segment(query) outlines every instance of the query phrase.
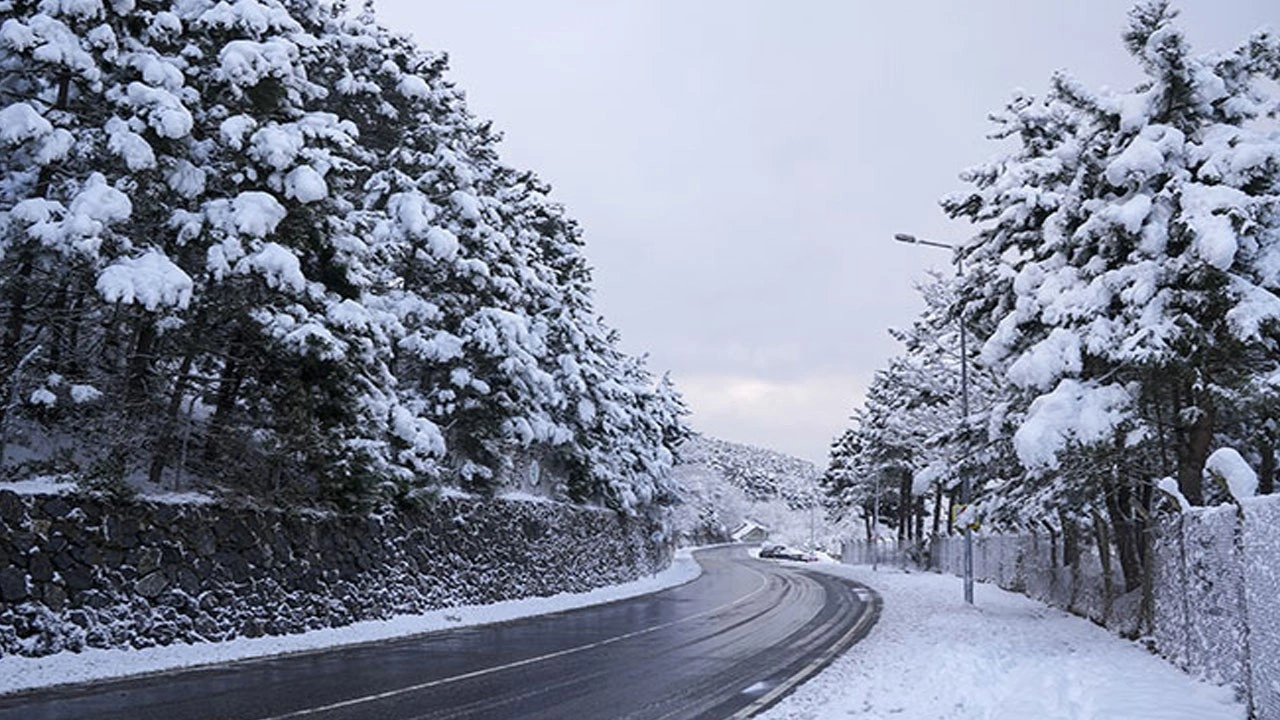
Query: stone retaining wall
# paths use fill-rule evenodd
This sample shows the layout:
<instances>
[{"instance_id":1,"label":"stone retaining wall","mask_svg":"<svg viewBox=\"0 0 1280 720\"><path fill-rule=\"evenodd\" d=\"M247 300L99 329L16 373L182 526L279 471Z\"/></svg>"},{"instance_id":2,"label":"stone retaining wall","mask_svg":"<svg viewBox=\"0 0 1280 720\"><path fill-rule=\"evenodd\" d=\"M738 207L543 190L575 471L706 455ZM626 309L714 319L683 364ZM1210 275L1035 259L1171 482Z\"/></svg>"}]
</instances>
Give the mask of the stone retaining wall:
<instances>
[{"instance_id":1,"label":"stone retaining wall","mask_svg":"<svg viewBox=\"0 0 1280 720\"><path fill-rule=\"evenodd\" d=\"M137 647L290 633L442 608L587 589L631 580L661 570L670 560L670 549L654 540L660 528L650 522L624 518L610 511L538 502L444 497L427 508L374 517L193 505L109 501L85 496L28 496L0 490L0 654L43 655L82 648Z\"/></svg>"}]
</instances>

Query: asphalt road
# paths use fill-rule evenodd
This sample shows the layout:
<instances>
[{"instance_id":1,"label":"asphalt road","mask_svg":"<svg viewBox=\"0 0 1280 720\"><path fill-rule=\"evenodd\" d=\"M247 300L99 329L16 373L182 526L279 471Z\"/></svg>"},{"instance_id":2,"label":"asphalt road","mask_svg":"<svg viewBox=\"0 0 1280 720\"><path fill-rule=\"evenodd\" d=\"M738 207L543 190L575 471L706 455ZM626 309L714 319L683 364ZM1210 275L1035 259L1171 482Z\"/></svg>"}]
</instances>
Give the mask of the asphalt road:
<instances>
[{"instance_id":1,"label":"asphalt road","mask_svg":"<svg viewBox=\"0 0 1280 720\"><path fill-rule=\"evenodd\" d=\"M751 559L743 547L704 550L696 555L705 573L693 583L635 599L501 624L455 630L359 646L222 665L160 675L0 697L0 720L106 719L133 720L285 720L500 718L746 718L766 708L866 633L878 616L879 600L870 590L841 578L804 569L803 564Z\"/></svg>"}]
</instances>

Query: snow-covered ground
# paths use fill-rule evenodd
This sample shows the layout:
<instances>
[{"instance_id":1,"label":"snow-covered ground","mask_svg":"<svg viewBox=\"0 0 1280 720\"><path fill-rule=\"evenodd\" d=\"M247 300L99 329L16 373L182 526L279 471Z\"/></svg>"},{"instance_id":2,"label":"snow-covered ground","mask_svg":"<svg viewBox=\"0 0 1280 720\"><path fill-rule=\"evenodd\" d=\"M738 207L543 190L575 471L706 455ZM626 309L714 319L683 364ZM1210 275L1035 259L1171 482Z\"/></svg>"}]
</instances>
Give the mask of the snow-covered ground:
<instances>
[{"instance_id":1,"label":"snow-covered ground","mask_svg":"<svg viewBox=\"0 0 1280 720\"><path fill-rule=\"evenodd\" d=\"M975 607L963 604L960 579L936 574L822 563L809 566L858 580L878 590L884 601L881 618L868 636L764 715L765 720L831 719L906 720L1242 720L1246 714L1229 689L1199 682L1133 643L1114 636L1090 622L987 584L975 586Z\"/></svg>"},{"instance_id":2,"label":"snow-covered ground","mask_svg":"<svg viewBox=\"0 0 1280 720\"><path fill-rule=\"evenodd\" d=\"M363 643L460 627L500 622L615 601L659 591L692 581L701 574L701 567L692 558L690 548L677 551L671 566L656 575L583 593L571 593L501 602L493 604L450 608L418 615L404 615L381 621L366 621L347 626L293 635L238 639L226 642L158 647L139 650L87 650L80 653L63 653L42 658L0 657L0 693L67 683L76 683L195 666Z\"/></svg>"}]
</instances>

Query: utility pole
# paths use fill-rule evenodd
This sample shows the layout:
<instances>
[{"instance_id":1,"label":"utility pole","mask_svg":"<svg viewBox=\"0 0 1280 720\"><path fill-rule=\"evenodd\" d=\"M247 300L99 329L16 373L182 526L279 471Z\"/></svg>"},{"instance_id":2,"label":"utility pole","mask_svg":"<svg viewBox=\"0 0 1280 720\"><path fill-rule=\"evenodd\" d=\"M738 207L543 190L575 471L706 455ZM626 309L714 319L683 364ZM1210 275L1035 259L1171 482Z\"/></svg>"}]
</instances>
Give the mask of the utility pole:
<instances>
[{"instance_id":1,"label":"utility pole","mask_svg":"<svg viewBox=\"0 0 1280 720\"><path fill-rule=\"evenodd\" d=\"M961 379L961 437L967 437L969 414L969 376L967 342L967 331L962 317L958 315L957 322L959 328ZM972 524L967 518L962 517L964 557L964 600L970 605L974 604L973 589L973 569ZM947 249L952 251L957 277L963 277L962 255L957 245L922 239L908 233L897 233L893 238L899 242ZM969 513L971 501L971 482L963 461L959 467L961 478L961 502L965 509L964 513Z\"/></svg>"}]
</instances>

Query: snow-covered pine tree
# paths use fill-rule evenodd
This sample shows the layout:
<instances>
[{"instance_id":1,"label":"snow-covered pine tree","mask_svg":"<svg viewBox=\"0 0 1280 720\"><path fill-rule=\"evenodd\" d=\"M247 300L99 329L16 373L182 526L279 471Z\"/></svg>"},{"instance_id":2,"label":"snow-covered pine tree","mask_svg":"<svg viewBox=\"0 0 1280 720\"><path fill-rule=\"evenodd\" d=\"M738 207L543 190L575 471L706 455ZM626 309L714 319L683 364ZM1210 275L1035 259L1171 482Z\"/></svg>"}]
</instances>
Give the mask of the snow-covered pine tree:
<instances>
[{"instance_id":1,"label":"snow-covered pine tree","mask_svg":"<svg viewBox=\"0 0 1280 720\"><path fill-rule=\"evenodd\" d=\"M549 188L530 173L514 171L498 162L493 131L468 114L458 92L443 79L441 59L376 26L369 11L346 27L334 80L368 112L356 116L362 134L376 134L386 154L366 185L364 208L389 215L378 229L396 269L392 279L406 298L392 302L403 322L397 365L403 389L415 394L414 403L443 431L452 463L473 489L489 489L511 478L519 458L547 463L552 472L563 471L574 499L603 499L612 504L651 480L634 477L621 481L611 465L629 456L623 447L634 435L615 433L592 412L595 400L619 389L619 378L633 376L629 362L617 350L617 334L602 325L592 309L589 271L581 254L580 229L546 198ZM609 414L624 424L654 420L634 403L653 389L621 393L626 410ZM661 474L664 462L635 461ZM654 436L643 440L651 454Z\"/></svg>"},{"instance_id":2,"label":"snow-covered pine tree","mask_svg":"<svg viewBox=\"0 0 1280 720\"><path fill-rule=\"evenodd\" d=\"M1176 474L1183 493L1195 503L1204 502L1201 474L1225 408L1239 404L1251 378L1275 372L1280 334L1280 225L1277 221L1280 139L1274 129L1278 102L1266 82L1276 80L1280 46L1273 37L1259 33L1231 53L1200 56L1191 53L1166 1L1140 3L1131 14L1125 44L1147 74L1147 80L1129 93L1092 92L1065 75L1057 75L1045 100L1017 97L1001 117L1001 135L1015 139L1020 147L1011 155L966 174L977 190L948 198L944 204L950 215L969 218L981 227L965 254L970 273L964 291L965 315L975 323L993 319L981 357L1022 391L1011 403L1019 427L1012 440L1033 481L1078 511L1112 519L1129 587L1137 585L1142 527L1151 510L1153 477ZM1064 478L1069 453L1074 477Z\"/></svg>"},{"instance_id":3,"label":"snow-covered pine tree","mask_svg":"<svg viewBox=\"0 0 1280 720\"><path fill-rule=\"evenodd\" d=\"M85 1L76 3L2 2L8 15L0 29L0 159L0 303L6 342L1 361L4 407L73 442L76 462L89 462L95 450L76 437L94 405L100 428L116 428L114 472L162 479L217 469L222 483L285 496L351 503L406 494L458 478L469 488L492 489L509 477L521 457L565 456L582 462L578 497L632 511L665 497L672 448L683 431L672 388L657 388L640 361L626 357L593 310L579 232L534 176L502 165L491 128L468 114L461 93L444 80L445 60L376 25L369 5L359 14L328 0ZM599 399L597 416L584 411L583 398ZM14 436L0 416L0 443Z\"/></svg>"},{"instance_id":4,"label":"snow-covered pine tree","mask_svg":"<svg viewBox=\"0 0 1280 720\"><path fill-rule=\"evenodd\" d=\"M150 417L151 374L163 333L177 325L192 295L192 280L170 257L181 250L163 239L170 211L179 209L186 198L172 189L189 166L191 115L184 107L183 59L166 39L165 19L132 2L94 3L7 3L10 14L0 26L0 106L4 153L1 283L5 285L4 409L25 409L44 422L83 420L85 430L98 429L116 453L138 438L136 420ZM113 422L92 423L78 404L111 404ZM123 412L135 422L118 422Z\"/></svg>"},{"instance_id":5,"label":"snow-covered pine tree","mask_svg":"<svg viewBox=\"0 0 1280 720\"><path fill-rule=\"evenodd\" d=\"M872 539L872 518L874 507L873 488L860 480L869 475L862 465L861 439L855 426L844 430L832 443L828 456L828 464L819 481L822 491L827 499L827 504L833 508L833 516L838 524L848 524L853 518L861 518L864 522L867 538Z\"/></svg>"},{"instance_id":6,"label":"snow-covered pine tree","mask_svg":"<svg viewBox=\"0 0 1280 720\"><path fill-rule=\"evenodd\" d=\"M962 414L959 327L956 321L955 279L935 273L918 287L926 308L910 327L890 333L904 345L904 352L874 376L863 405L852 413L852 426L834 441L826 477L827 493L842 502L859 504L869 514L878 479L885 520L903 533L921 537L926 534L920 525L908 527L908 520L920 523L927 513L933 517L930 533L943 532L942 517L950 517L950 506L959 500L958 493L964 472L970 475L976 503L985 503L986 486L997 485L1009 474L1002 456L1004 447L991 434L988 425L1001 409L994 401L998 384L990 373L977 371L970 357L970 415L966 423ZM931 498L931 511L924 505Z\"/></svg>"},{"instance_id":7,"label":"snow-covered pine tree","mask_svg":"<svg viewBox=\"0 0 1280 720\"><path fill-rule=\"evenodd\" d=\"M456 466L475 490L493 487L512 472L514 455L536 453L531 447L569 442L569 431L550 417L563 402L552 380L547 343L549 316L561 306L565 289L557 286L554 272L542 262L538 245L559 242L557 224L541 221L550 213L542 196L546 188L528 173L520 173L498 164L493 131L467 114L459 93L441 78L442 61L376 25L367 11L358 21L348 21L349 36L341 41L338 86L365 110L359 123L363 133L375 136L384 163L367 181L364 208L389 215L378 229L396 269L393 279L399 291L389 307L405 325L399 344L398 372L415 404L444 431Z\"/></svg>"},{"instance_id":8,"label":"snow-covered pine tree","mask_svg":"<svg viewBox=\"0 0 1280 720\"><path fill-rule=\"evenodd\" d=\"M174 7L191 62L185 70L200 148L197 169L202 179L199 214L175 219L182 237L203 251L193 315L200 317L201 340L212 344L195 362L212 417L205 428L203 458L224 467L247 460L257 467L241 466L239 475L269 474L271 485L352 503L371 495L382 481L385 416L380 402L395 391L388 368L389 340L365 306L377 259L362 237L351 197L368 159L358 148L356 126L323 105L330 92L310 77L327 59L318 51L336 8L322 2L277 3L244 1L236 4L192 3Z\"/></svg>"}]
</instances>

